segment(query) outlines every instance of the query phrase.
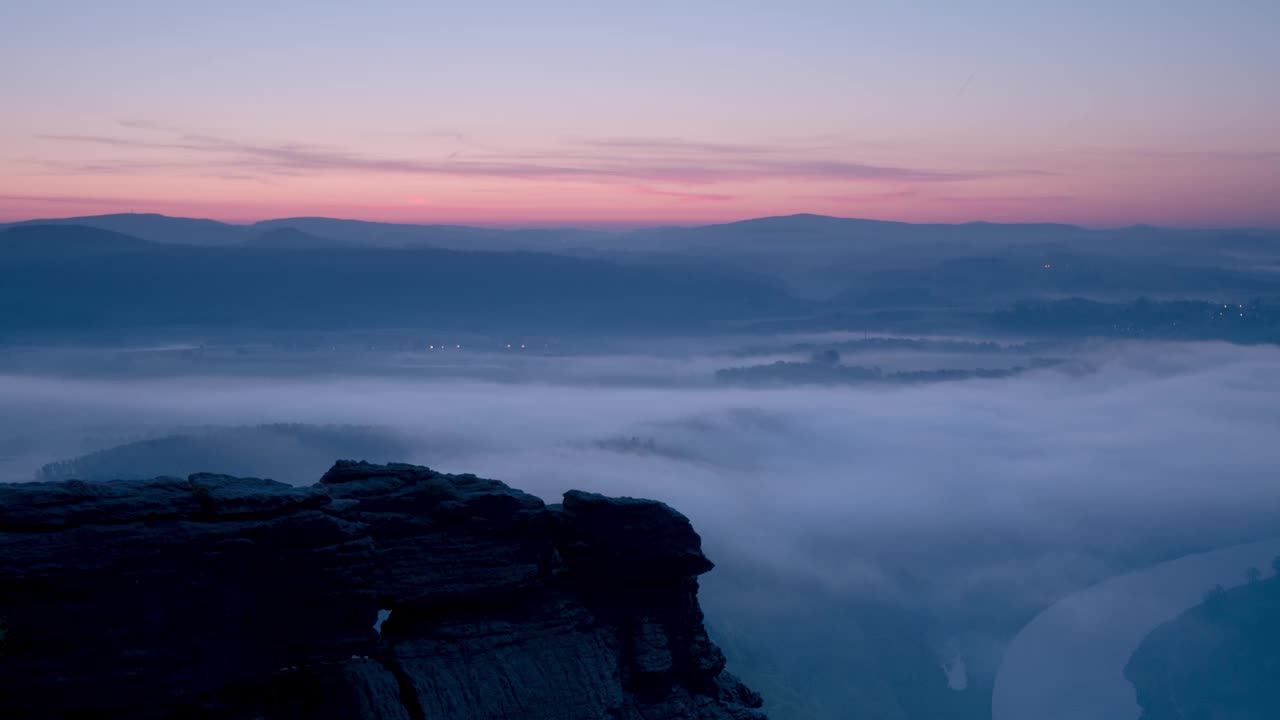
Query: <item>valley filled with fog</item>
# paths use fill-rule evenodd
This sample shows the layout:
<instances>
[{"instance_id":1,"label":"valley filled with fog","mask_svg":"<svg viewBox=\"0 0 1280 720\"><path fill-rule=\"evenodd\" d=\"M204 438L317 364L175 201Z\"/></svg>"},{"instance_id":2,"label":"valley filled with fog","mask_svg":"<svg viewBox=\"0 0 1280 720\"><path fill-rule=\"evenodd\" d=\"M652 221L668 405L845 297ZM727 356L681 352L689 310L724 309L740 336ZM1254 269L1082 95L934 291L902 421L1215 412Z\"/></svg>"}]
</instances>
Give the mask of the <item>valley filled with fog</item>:
<instances>
[{"instance_id":1,"label":"valley filled with fog","mask_svg":"<svg viewBox=\"0 0 1280 720\"><path fill-rule=\"evenodd\" d=\"M925 225L806 215L629 231L523 230L289 218L244 225L141 213L13 223L0 230L0 408L0 480L105 480L216 472L310 486L339 458L408 462L499 479L555 503L569 489L662 500L690 517L717 569L700 580L707 624L730 663L779 720L855 718L1042 720L1042 710L1072 696L1083 719L1137 720L1125 663L1141 641L1214 588L1246 582L1233 549L1280 538L1274 471L1280 464L1280 273L1280 234L1271 229L1091 228L1053 224ZM1226 552L1216 565L1183 559Z\"/></svg>"},{"instance_id":2,"label":"valley filled with fog","mask_svg":"<svg viewBox=\"0 0 1280 720\"><path fill-rule=\"evenodd\" d=\"M1280 348L1220 343L886 335L862 333L580 337L387 332L139 337L126 342L24 341L0 349L0 480L95 479L219 472L311 484L339 457L420 463L439 470L497 478L555 503L569 489L661 499L690 517L717 569L702 578L702 605L732 669L763 693L773 718L836 718L856 708L885 717L991 717L991 693L1007 646L1025 625L1057 601L1114 577L1200 552L1279 537L1280 408ZM718 370L756 367L764 382L739 383Z\"/></svg>"}]
</instances>

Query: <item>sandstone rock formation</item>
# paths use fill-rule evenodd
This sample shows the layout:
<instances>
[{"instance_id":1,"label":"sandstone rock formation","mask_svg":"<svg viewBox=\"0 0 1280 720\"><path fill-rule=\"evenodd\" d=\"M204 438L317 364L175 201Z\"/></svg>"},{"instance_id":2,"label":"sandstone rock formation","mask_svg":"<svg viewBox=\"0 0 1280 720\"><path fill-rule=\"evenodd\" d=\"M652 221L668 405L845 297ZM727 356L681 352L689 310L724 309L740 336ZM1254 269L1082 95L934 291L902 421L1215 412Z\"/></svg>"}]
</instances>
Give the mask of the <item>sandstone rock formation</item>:
<instances>
[{"instance_id":1,"label":"sandstone rock formation","mask_svg":"<svg viewBox=\"0 0 1280 720\"><path fill-rule=\"evenodd\" d=\"M553 507L499 482L407 465L375 465L343 461L311 487L298 488L266 480L209 475L141 481L0 484L0 718L183 718L289 720L530 718L747 720L761 718L759 697L724 670L724 657L706 635L696 597L698 575L712 568L688 519L661 503L572 492Z\"/></svg>"}]
</instances>

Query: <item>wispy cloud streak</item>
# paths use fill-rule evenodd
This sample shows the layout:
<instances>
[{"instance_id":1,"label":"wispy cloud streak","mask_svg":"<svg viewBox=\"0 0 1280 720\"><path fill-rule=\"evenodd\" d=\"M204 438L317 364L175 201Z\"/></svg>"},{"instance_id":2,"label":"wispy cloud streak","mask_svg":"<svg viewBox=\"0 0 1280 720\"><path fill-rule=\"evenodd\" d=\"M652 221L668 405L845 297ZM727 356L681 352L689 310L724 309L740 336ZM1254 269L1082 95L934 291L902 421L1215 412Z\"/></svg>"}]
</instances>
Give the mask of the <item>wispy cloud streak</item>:
<instances>
[{"instance_id":1,"label":"wispy cloud streak","mask_svg":"<svg viewBox=\"0 0 1280 720\"><path fill-rule=\"evenodd\" d=\"M408 159L367 154L347 148L318 144L245 142L212 135L188 133L161 139L143 139L110 135L48 134L37 136L48 142L87 144L125 150L134 155L125 160L54 168L67 173L101 174L105 173L134 174L193 166L233 170L238 174L290 175L335 172L351 172L473 178L611 181L688 184L775 179L803 179L849 181L895 181L913 183L954 182L1014 175L1047 174L1042 171L939 170L812 156L811 149L708 143L671 139L616 138L588 142L576 149L523 156L462 156L456 153L442 160ZM156 163L137 159L138 153L176 153L202 158ZM610 152L583 152L583 148L605 150Z\"/></svg>"}]
</instances>

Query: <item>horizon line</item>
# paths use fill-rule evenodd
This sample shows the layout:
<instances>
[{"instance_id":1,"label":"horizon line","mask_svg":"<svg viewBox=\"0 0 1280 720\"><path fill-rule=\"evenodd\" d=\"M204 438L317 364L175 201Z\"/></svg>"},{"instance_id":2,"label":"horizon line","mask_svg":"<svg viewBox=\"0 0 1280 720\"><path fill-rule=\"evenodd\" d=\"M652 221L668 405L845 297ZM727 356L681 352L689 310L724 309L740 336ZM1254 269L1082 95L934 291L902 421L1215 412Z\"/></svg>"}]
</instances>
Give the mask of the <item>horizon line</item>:
<instances>
[{"instance_id":1,"label":"horizon line","mask_svg":"<svg viewBox=\"0 0 1280 720\"><path fill-rule=\"evenodd\" d=\"M318 215L263 216L257 219L219 219L207 217L165 214L159 211L128 211L82 215L31 217L15 219L0 219L0 226L91 220L109 217L134 216L209 222L232 226L249 227L263 223L296 220L323 220L417 227L454 227L512 231L527 230L568 230L621 232L670 228L693 228L729 225L762 220L808 217L847 221L919 226L955 226L978 225L1013 226L1055 226L1092 231L1099 231L1147 228L1186 231L1253 230L1258 231L1280 231L1280 225L1234 224L1191 225L1138 222L1122 224L1087 224L1050 220L1005 221L971 220L948 222L923 222L859 216L845 216L803 212L750 216L713 222L682 223L678 222L629 222L595 223L553 222L533 223L433 222L416 222L362 219L349 217Z\"/></svg>"}]
</instances>

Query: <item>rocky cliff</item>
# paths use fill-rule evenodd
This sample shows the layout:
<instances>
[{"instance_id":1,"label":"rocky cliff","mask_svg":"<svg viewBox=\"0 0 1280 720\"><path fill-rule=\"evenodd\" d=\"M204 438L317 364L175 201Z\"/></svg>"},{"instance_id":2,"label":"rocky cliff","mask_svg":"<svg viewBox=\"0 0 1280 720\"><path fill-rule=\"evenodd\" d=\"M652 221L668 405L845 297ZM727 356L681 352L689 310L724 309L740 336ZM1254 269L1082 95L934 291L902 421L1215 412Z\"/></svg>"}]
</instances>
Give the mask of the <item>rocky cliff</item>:
<instances>
[{"instance_id":1,"label":"rocky cliff","mask_svg":"<svg viewBox=\"0 0 1280 720\"><path fill-rule=\"evenodd\" d=\"M703 628L696 576L712 569L688 520L662 503L570 492L555 506L491 480L409 466L339 462L314 486L298 488L266 480L208 475L140 481L0 484L0 718L387 719L506 718L761 719L759 697L724 670L724 659Z\"/></svg>"}]
</instances>

